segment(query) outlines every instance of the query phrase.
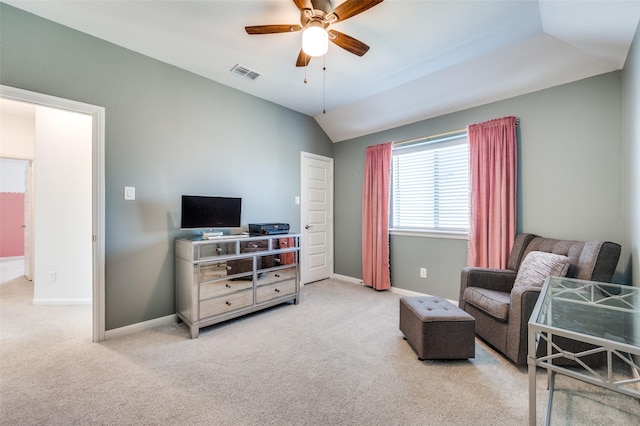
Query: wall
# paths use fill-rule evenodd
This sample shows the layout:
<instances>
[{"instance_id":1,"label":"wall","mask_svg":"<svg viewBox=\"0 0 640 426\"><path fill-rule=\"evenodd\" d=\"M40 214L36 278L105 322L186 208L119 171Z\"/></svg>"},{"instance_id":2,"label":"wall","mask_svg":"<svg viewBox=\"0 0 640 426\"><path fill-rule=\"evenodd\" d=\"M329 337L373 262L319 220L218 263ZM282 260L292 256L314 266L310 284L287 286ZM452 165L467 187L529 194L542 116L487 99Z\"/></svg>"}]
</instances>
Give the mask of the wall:
<instances>
[{"instance_id":1,"label":"wall","mask_svg":"<svg viewBox=\"0 0 640 426\"><path fill-rule=\"evenodd\" d=\"M584 240L601 239L624 243L622 200L622 109L621 72L613 72L603 75L408 125L336 144L334 148L336 171L336 238L335 245L336 273L361 278L360 208L364 155L367 146L389 141L399 141L464 128L470 124L510 115L519 117L519 155L518 230L556 238ZM466 264L466 241L417 237L391 236L391 265L392 283L395 287L457 299L460 271ZM628 281L626 274L629 249L625 245L615 281ZM419 267L428 267L428 279L419 279Z\"/></svg>"},{"instance_id":2,"label":"wall","mask_svg":"<svg viewBox=\"0 0 640 426\"><path fill-rule=\"evenodd\" d=\"M24 198L25 194L25 175L27 162L23 160L0 158L0 257L19 257L24 255L24 212L25 202Z\"/></svg>"},{"instance_id":3,"label":"wall","mask_svg":"<svg viewBox=\"0 0 640 426\"><path fill-rule=\"evenodd\" d=\"M106 107L105 145L106 251L105 267L106 285L106 329L109 330L175 313L173 251L173 239L179 235L180 196L184 193L243 197L243 223L276 221L290 223L293 230L299 231L300 211L293 198L300 193L300 150L331 157L333 145L313 119L182 70L0 3L0 59L2 63L1 84ZM123 201L123 186L136 186L136 201Z\"/></svg>"},{"instance_id":4,"label":"wall","mask_svg":"<svg viewBox=\"0 0 640 426\"><path fill-rule=\"evenodd\" d=\"M0 110L0 157L7 158L31 160L34 158L35 140L35 108L33 108L30 113L23 115L9 114L4 109Z\"/></svg>"},{"instance_id":5,"label":"wall","mask_svg":"<svg viewBox=\"0 0 640 426\"><path fill-rule=\"evenodd\" d=\"M628 230L625 234L629 251L628 255L632 278L631 282L636 286L640 286L640 156L640 25L637 30L623 72L624 135L625 183L625 225Z\"/></svg>"},{"instance_id":6,"label":"wall","mask_svg":"<svg viewBox=\"0 0 640 426\"><path fill-rule=\"evenodd\" d=\"M34 304L90 304L92 299L92 184L92 116L39 106L36 109L35 123L36 135L35 141L34 182Z\"/></svg>"}]
</instances>

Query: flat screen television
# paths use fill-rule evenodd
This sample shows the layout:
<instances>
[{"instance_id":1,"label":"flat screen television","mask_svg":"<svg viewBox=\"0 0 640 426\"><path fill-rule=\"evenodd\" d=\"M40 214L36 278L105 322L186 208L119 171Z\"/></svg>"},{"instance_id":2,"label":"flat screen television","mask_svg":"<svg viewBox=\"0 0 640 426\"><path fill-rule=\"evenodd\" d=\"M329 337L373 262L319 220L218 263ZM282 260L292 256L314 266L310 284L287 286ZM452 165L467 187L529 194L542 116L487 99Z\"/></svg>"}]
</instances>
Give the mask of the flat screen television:
<instances>
[{"instance_id":1,"label":"flat screen television","mask_svg":"<svg viewBox=\"0 0 640 426\"><path fill-rule=\"evenodd\" d=\"M203 229L224 228L239 227L241 223L241 211L242 199L238 197L195 196L193 195L182 195L181 222L181 229Z\"/></svg>"}]
</instances>

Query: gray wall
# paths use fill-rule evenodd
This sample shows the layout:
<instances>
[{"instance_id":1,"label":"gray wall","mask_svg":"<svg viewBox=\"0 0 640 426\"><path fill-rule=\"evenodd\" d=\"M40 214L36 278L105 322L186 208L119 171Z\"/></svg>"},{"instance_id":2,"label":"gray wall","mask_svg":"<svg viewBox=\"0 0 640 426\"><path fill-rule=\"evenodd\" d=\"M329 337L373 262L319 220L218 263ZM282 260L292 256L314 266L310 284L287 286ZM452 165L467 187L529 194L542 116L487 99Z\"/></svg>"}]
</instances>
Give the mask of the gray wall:
<instances>
[{"instance_id":1,"label":"gray wall","mask_svg":"<svg viewBox=\"0 0 640 426\"><path fill-rule=\"evenodd\" d=\"M0 84L106 107L105 173L106 177L106 326L108 330L175 313L174 302L173 239L179 235L180 197L184 193L243 197L243 223L269 221L290 222L294 230L299 230L299 206L294 204L294 196L300 194L300 150L332 157L333 145L313 119L171 66L0 3L0 57L2 65ZM136 201L123 201L123 186L136 186Z\"/></svg>"},{"instance_id":2,"label":"gray wall","mask_svg":"<svg viewBox=\"0 0 640 426\"><path fill-rule=\"evenodd\" d=\"M519 159L518 230L550 237L582 240L601 239L623 243L625 231L623 224L623 195L622 94L621 71L603 75L408 125L336 144L334 148L336 171L336 221L335 262L336 273L361 278L360 215L364 154L367 146L390 141L397 141L464 128L469 124L510 115L519 117ZM439 295L457 300L460 270L466 265L466 241L418 237L391 236L391 257L392 285L399 288ZM614 280L627 282L628 247L623 247L623 257ZM428 267L428 279L419 279L419 267Z\"/></svg>"},{"instance_id":3,"label":"gray wall","mask_svg":"<svg viewBox=\"0 0 640 426\"><path fill-rule=\"evenodd\" d=\"M625 187L624 202L625 208L626 244L629 248L626 259L629 263L632 277L631 282L636 286L640 286L640 197L640 25L636 32L634 41L631 47L623 72L624 144L625 176Z\"/></svg>"}]
</instances>

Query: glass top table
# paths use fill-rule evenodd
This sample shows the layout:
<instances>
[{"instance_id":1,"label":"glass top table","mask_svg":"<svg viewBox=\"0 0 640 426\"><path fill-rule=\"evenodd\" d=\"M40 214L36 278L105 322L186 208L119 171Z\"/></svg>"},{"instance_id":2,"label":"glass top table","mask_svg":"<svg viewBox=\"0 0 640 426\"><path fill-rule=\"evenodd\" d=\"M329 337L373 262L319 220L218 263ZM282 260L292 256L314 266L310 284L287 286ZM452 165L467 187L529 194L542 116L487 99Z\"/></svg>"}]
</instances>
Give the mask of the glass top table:
<instances>
[{"instance_id":1,"label":"glass top table","mask_svg":"<svg viewBox=\"0 0 640 426\"><path fill-rule=\"evenodd\" d=\"M528 324L529 417L529 425L536 425L536 371L538 366L548 370L549 390L546 423L549 424L555 374L561 374L640 399L640 368L636 362L640 356L640 288L629 286L557 277L548 277L542 289ZM573 352L561 346L567 341L553 337L558 336L589 344L589 348L580 352ZM606 357L606 368L598 370L590 367L584 358L597 354ZM614 376L613 361L618 360L628 366L629 376L621 379L618 371ZM569 359L577 365L570 369L553 363L560 358ZM631 355L636 355L635 362Z\"/></svg>"}]
</instances>

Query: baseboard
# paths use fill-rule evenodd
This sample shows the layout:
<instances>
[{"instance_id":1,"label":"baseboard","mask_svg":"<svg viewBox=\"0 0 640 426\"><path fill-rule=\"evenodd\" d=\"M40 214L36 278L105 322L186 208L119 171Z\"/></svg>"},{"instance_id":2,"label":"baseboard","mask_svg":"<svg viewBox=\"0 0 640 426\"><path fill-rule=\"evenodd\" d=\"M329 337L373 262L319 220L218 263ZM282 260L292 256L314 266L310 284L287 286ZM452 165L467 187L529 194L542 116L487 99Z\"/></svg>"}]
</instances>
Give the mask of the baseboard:
<instances>
[{"instance_id":1,"label":"baseboard","mask_svg":"<svg viewBox=\"0 0 640 426\"><path fill-rule=\"evenodd\" d=\"M390 290L392 292L399 295L404 296L410 297L421 296L430 296L427 294L413 291L399 288L395 287L392 286Z\"/></svg>"},{"instance_id":2,"label":"baseboard","mask_svg":"<svg viewBox=\"0 0 640 426\"><path fill-rule=\"evenodd\" d=\"M105 340L107 339L120 337L128 335L160 326L172 324L177 322L177 314L172 314L166 316L138 323L114 329L105 331Z\"/></svg>"},{"instance_id":3,"label":"baseboard","mask_svg":"<svg viewBox=\"0 0 640 426\"><path fill-rule=\"evenodd\" d=\"M32 302L34 306L35 305L43 306L48 305L58 306L85 305L92 305L92 299L38 299L34 298Z\"/></svg>"},{"instance_id":4,"label":"baseboard","mask_svg":"<svg viewBox=\"0 0 640 426\"><path fill-rule=\"evenodd\" d=\"M332 275L331 273L331 279L334 279L351 283L356 284L364 285L362 279L355 278L343 275L333 273Z\"/></svg>"},{"instance_id":5,"label":"baseboard","mask_svg":"<svg viewBox=\"0 0 640 426\"><path fill-rule=\"evenodd\" d=\"M365 285L362 279L352 277L338 274L332 274L331 277L333 279L339 280L356 284ZM409 290L407 290L391 286L390 291L398 294L405 296L426 296L426 294Z\"/></svg>"}]
</instances>

